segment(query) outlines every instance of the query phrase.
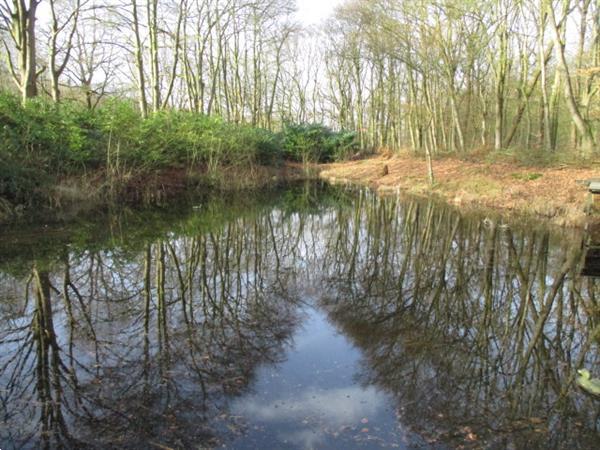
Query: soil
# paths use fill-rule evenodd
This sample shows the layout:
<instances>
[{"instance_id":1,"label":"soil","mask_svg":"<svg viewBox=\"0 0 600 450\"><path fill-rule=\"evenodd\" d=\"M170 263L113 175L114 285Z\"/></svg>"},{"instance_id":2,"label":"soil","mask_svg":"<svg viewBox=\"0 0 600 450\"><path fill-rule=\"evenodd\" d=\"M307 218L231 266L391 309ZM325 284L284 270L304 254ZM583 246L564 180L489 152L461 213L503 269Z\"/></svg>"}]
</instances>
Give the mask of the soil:
<instances>
[{"instance_id":1,"label":"soil","mask_svg":"<svg viewBox=\"0 0 600 450\"><path fill-rule=\"evenodd\" d=\"M321 165L320 177L334 183L347 183L371 186L382 194L397 194L403 192L419 195L437 196L462 207L480 207L491 208L506 213L540 217L560 226L581 227L591 222L596 223L600 221L600 195L596 195L596 202L581 181L600 176L600 164L593 164L588 167L557 166L551 167L535 167L506 162L467 161L452 157L448 157L433 161L435 183L432 188L428 181L426 161L409 154L404 153L393 155L378 155L363 160Z\"/></svg>"}]
</instances>

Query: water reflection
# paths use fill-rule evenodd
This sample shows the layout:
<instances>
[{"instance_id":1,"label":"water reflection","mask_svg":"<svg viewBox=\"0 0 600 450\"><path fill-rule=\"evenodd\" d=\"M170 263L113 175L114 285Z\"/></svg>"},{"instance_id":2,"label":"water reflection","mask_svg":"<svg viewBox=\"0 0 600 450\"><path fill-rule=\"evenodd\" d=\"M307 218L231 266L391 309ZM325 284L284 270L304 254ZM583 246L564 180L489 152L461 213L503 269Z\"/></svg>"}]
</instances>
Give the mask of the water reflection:
<instances>
[{"instance_id":1,"label":"water reflection","mask_svg":"<svg viewBox=\"0 0 600 450\"><path fill-rule=\"evenodd\" d=\"M8 294L3 306L1 367L3 420L0 438L4 447L73 447L82 445L136 447L142 442L188 448L199 443L215 444L225 424L216 423L226 408L227 398L241 394L252 381L256 366L282 360L284 345L297 325L292 272L277 269L277 265L293 251L290 233L278 228L288 226L281 213L266 213L223 222L187 235L166 234L159 240L137 242L133 251L117 247L71 250L66 245L43 261L32 261L30 273L18 277L3 272L3 291Z\"/></svg>"},{"instance_id":2,"label":"water reflection","mask_svg":"<svg viewBox=\"0 0 600 450\"><path fill-rule=\"evenodd\" d=\"M581 240L553 239L547 231L516 232L491 220L468 220L446 209L415 203L399 208L393 200L383 201L367 196L359 200L355 211L333 239L336 244L329 255L329 296L322 300L333 321L363 350L364 358L360 376L364 384L380 386L397 397L402 421L411 425L431 440L489 446L592 448L598 437L592 430L598 426L597 409L593 402L571 389L576 368L598 366L598 340L592 337L599 317L597 308L598 284L578 277L582 259Z\"/></svg>"},{"instance_id":3,"label":"water reflection","mask_svg":"<svg viewBox=\"0 0 600 450\"><path fill-rule=\"evenodd\" d=\"M593 277L600 277L600 245L591 245L586 247L586 250L584 264L581 274L582 276Z\"/></svg>"},{"instance_id":4,"label":"water reflection","mask_svg":"<svg viewBox=\"0 0 600 450\"><path fill-rule=\"evenodd\" d=\"M1 448L116 447L120 448L157 447L184 448L225 445L240 448L255 445L297 448L334 447L336 440L355 447L410 446L407 427L435 445L482 447L549 447L590 448L598 440L597 406L573 386L577 368L598 369L598 284L594 279L578 277L585 261L580 236L555 236L542 227L514 228L488 218L466 217L434 203L378 198L368 193L342 191L307 185L250 200L204 199L202 209L109 217L107 222L86 222L37 240L11 232L0 248L0 413ZM361 419L376 418L380 431L361 434Z\"/></svg>"}]
</instances>

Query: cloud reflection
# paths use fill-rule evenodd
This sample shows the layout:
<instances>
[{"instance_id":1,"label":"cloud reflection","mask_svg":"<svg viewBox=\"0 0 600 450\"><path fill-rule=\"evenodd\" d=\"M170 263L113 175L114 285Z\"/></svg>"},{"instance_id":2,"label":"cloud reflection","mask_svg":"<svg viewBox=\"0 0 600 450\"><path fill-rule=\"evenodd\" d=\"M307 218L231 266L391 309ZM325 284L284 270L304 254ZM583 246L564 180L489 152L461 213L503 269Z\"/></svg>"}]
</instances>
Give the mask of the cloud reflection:
<instances>
[{"instance_id":1,"label":"cloud reflection","mask_svg":"<svg viewBox=\"0 0 600 450\"><path fill-rule=\"evenodd\" d=\"M269 428L275 424L279 425L280 430L279 437L283 442L291 442L306 448L311 448L323 441L327 433L334 432L344 427L365 427L360 421L365 418L372 418L384 409L386 399L384 395L372 387L349 386L325 391L312 388L301 393L293 394L288 397L280 397L276 399L265 399L254 397L246 398L236 409L236 413L242 415L253 422L269 422ZM287 432L288 424L293 426ZM298 430L303 425L304 429Z\"/></svg>"}]
</instances>

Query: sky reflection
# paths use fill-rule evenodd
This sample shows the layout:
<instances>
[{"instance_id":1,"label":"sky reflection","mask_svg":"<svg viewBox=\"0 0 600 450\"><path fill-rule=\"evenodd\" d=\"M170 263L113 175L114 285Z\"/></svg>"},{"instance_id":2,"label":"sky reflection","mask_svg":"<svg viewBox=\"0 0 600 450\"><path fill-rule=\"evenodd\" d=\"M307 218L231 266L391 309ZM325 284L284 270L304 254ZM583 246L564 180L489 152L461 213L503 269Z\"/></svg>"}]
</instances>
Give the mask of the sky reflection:
<instances>
[{"instance_id":1,"label":"sky reflection","mask_svg":"<svg viewBox=\"0 0 600 450\"><path fill-rule=\"evenodd\" d=\"M304 313L308 316L295 338L286 361L276 366L263 367L259 372L252 394L237 399L232 407L232 414L239 416L246 425L245 440L233 443L233 448L252 448L262 442L276 442L283 448L343 448L349 440L363 448L378 448L385 439L391 447L401 447L400 442L409 440L398 427L390 396L371 386L361 386L357 380L356 374L360 367L361 353L328 322L324 312L310 308Z\"/></svg>"}]
</instances>

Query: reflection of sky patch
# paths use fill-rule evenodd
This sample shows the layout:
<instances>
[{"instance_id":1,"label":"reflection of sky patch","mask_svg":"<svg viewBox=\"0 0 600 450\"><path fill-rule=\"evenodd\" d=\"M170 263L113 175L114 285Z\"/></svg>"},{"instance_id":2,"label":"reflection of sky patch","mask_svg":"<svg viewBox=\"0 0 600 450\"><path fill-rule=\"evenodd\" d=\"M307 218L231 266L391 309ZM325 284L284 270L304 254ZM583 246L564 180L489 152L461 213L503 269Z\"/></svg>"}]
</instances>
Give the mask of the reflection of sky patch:
<instances>
[{"instance_id":1,"label":"reflection of sky patch","mask_svg":"<svg viewBox=\"0 0 600 450\"><path fill-rule=\"evenodd\" d=\"M256 391L271 399L277 398L315 386L322 390L336 389L340 387L353 384L352 377L356 370L361 353L343 336L338 333L327 320L322 312L310 308L305 311L307 316L299 333L294 336L294 347L289 351L285 363L276 367L266 366L259 370L258 383L255 387Z\"/></svg>"},{"instance_id":2,"label":"reflection of sky patch","mask_svg":"<svg viewBox=\"0 0 600 450\"><path fill-rule=\"evenodd\" d=\"M397 429L398 423L390 412L391 404L388 396L374 387L362 387L355 382L355 375L360 368L361 354L346 337L338 333L320 309L307 308L305 322L294 338L294 347L289 351L286 361L275 367L268 365L261 368L252 387L254 394L237 399L230 409L234 415L242 417L249 425L245 439L236 441L235 448L258 448L262 445L277 443L278 448L345 448L342 435L349 440L357 433L366 436L361 430L374 424L385 434ZM368 419L368 426L360 420ZM307 303L312 303L306 296ZM334 437L339 434L340 440Z\"/></svg>"},{"instance_id":3,"label":"reflection of sky patch","mask_svg":"<svg viewBox=\"0 0 600 450\"><path fill-rule=\"evenodd\" d=\"M279 436L280 440L286 443L292 443L300 445L304 448L312 448L323 443L324 437L322 433L317 433L313 431L309 430L300 430L298 431L291 431L288 433L283 433Z\"/></svg>"},{"instance_id":4,"label":"reflection of sky patch","mask_svg":"<svg viewBox=\"0 0 600 450\"><path fill-rule=\"evenodd\" d=\"M285 397L274 400L267 400L255 398L245 402L239 406L239 412L256 420L268 422L279 422L294 421L301 422L307 418L315 418L320 421L326 421L328 425L338 427L344 425L354 425L366 416L372 416L385 406L385 398L383 394L379 393L372 387L365 389L358 386L352 386L322 392L313 388L305 392L289 397Z\"/></svg>"}]
</instances>

